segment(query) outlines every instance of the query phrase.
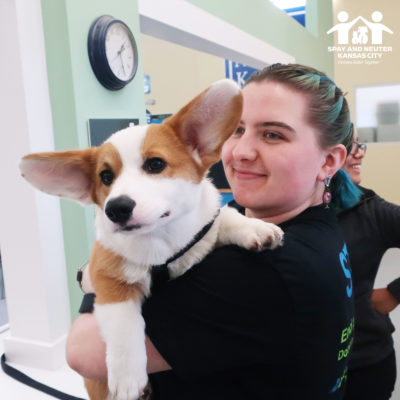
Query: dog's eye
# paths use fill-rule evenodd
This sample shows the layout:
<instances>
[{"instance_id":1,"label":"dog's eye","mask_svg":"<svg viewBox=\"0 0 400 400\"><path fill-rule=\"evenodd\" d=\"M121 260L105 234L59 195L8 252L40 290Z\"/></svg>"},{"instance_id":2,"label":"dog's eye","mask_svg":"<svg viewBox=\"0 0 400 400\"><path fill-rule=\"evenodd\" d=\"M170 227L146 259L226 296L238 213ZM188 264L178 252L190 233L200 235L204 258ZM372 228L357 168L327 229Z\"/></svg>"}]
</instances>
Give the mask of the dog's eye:
<instances>
[{"instance_id":1,"label":"dog's eye","mask_svg":"<svg viewBox=\"0 0 400 400\"><path fill-rule=\"evenodd\" d=\"M167 164L163 159L157 157L146 159L142 167L145 171L152 174L156 174L161 172L166 168Z\"/></svg>"},{"instance_id":2,"label":"dog's eye","mask_svg":"<svg viewBox=\"0 0 400 400\"><path fill-rule=\"evenodd\" d=\"M102 182L104 185L108 186L112 183L114 178L114 174L111 170L107 169L105 170L104 170L99 174Z\"/></svg>"}]
</instances>

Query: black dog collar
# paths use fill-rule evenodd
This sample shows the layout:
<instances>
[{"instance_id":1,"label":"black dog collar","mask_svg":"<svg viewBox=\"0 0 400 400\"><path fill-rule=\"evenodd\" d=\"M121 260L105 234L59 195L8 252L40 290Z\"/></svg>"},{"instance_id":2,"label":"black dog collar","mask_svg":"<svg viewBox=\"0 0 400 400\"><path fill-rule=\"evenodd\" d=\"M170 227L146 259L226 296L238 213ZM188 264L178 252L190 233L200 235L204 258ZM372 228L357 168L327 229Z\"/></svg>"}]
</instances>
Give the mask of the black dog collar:
<instances>
[{"instance_id":1,"label":"black dog collar","mask_svg":"<svg viewBox=\"0 0 400 400\"><path fill-rule=\"evenodd\" d=\"M168 264L176 260L184 254L189 250L205 236L211 228L215 220L219 214L219 209L213 220L203 227L186 246L170 258L163 264L152 266L151 272L152 276L152 291L158 289L160 285L166 282L170 279L168 267Z\"/></svg>"}]
</instances>

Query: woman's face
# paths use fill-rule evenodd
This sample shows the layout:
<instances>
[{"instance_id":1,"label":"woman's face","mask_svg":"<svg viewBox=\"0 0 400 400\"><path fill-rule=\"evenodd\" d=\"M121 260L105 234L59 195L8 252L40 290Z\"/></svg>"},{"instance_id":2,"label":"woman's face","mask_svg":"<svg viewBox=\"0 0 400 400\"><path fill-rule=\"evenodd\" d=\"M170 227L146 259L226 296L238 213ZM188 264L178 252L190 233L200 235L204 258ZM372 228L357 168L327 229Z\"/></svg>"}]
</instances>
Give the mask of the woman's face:
<instances>
[{"instance_id":1,"label":"woman's face","mask_svg":"<svg viewBox=\"0 0 400 400\"><path fill-rule=\"evenodd\" d=\"M303 94L279 83L266 81L249 83L243 90L244 106L241 121L237 130L225 143L221 153L226 175L236 201L247 209L247 214L254 217L264 218L274 222L283 221L296 215L308 207L322 203L323 181L327 174L324 168L327 151L322 150L317 140L318 132L307 121L308 101Z\"/></svg>"},{"instance_id":2,"label":"woman's face","mask_svg":"<svg viewBox=\"0 0 400 400\"><path fill-rule=\"evenodd\" d=\"M363 159L365 155L365 150L361 149L358 145L358 140L357 136L355 136L352 149L350 153L347 157L343 168L350 176L352 180L355 184L361 184L361 167Z\"/></svg>"}]
</instances>

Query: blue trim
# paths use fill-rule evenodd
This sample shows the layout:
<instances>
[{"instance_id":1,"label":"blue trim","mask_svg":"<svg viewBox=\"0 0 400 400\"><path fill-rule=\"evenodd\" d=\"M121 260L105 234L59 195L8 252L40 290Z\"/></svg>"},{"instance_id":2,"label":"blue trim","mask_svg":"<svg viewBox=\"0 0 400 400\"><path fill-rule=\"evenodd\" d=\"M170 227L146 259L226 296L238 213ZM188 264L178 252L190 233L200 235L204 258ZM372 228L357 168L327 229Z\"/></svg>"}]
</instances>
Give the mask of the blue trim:
<instances>
[{"instance_id":1,"label":"blue trim","mask_svg":"<svg viewBox=\"0 0 400 400\"><path fill-rule=\"evenodd\" d=\"M305 27L305 14L302 14L298 15L293 15L292 18L293 18L299 23L303 26Z\"/></svg>"},{"instance_id":2,"label":"blue trim","mask_svg":"<svg viewBox=\"0 0 400 400\"><path fill-rule=\"evenodd\" d=\"M304 11L305 13L305 6L301 6L297 7L284 9L285 12L288 13L300 11Z\"/></svg>"},{"instance_id":3,"label":"blue trim","mask_svg":"<svg viewBox=\"0 0 400 400\"><path fill-rule=\"evenodd\" d=\"M221 196L221 207L234 199L233 194L231 193L222 193Z\"/></svg>"},{"instance_id":4,"label":"blue trim","mask_svg":"<svg viewBox=\"0 0 400 400\"><path fill-rule=\"evenodd\" d=\"M284 9L285 12L303 26L305 27L305 19L306 15L305 10L305 6L299 6L301 7L296 7L292 8ZM295 13L295 15L292 15L292 13Z\"/></svg>"}]
</instances>

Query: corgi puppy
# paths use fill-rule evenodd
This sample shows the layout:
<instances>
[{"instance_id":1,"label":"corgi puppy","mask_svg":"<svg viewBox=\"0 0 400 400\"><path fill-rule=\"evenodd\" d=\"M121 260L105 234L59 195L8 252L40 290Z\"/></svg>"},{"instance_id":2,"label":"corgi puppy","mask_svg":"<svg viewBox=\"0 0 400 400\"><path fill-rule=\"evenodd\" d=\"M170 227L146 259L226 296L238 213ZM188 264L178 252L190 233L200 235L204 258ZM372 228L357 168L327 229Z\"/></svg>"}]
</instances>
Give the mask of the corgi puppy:
<instances>
[{"instance_id":1,"label":"corgi puppy","mask_svg":"<svg viewBox=\"0 0 400 400\"><path fill-rule=\"evenodd\" d=\"M96 239L89 263L90 278L96 293L95 314L102 336L106 344L106 362L108 370L108 382L85 381L86 386L91 400L115 399L130 400L138 398L147 382L144 322L141 313L142 301L151 292L151 267L167 263L170 278L176 277L201 260L218 244L235 244L251 249L273 248L280 244L283 234L279 227L256 219L246 218L230 207L223 207L219 213L220 196L216 188L206 177L209 167L218 161L223 143L235 130L241 117L242 97L240 89L233 81L223 80L215 83L161 125L134 126L115 133L102 146L73 151L29 154L21 160L20 169L23 177L35 187L49 194L71 199L84 204L94 204L95 210Z\"/></svg>"}]
</instances>

